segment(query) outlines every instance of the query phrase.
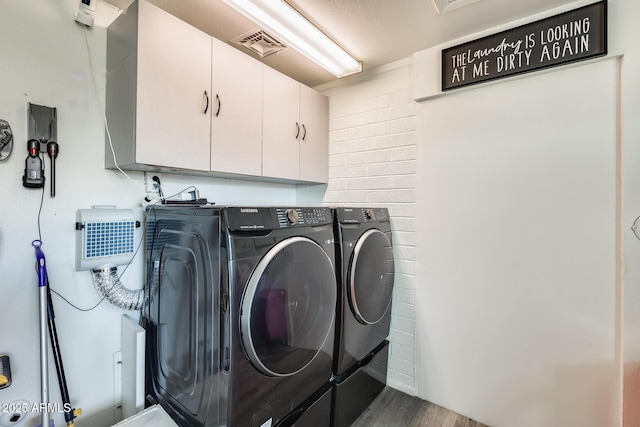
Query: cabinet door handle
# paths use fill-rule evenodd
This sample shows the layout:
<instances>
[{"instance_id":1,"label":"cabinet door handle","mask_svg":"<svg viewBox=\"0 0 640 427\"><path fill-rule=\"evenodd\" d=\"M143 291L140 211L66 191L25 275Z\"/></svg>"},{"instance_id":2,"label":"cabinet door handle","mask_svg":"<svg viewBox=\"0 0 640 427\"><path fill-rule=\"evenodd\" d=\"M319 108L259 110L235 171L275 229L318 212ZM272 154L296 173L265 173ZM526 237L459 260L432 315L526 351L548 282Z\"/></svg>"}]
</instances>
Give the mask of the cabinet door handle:
<instances>
[{"instance_id":1,"label":"cabinet door handle","mask_svg":"<svg viewBox=\"0 0 640 427\"><path fill-rule=\"evenodd\" d=\"M207 92L205 89L204 94L206 98L206 106L204 110L204 114L206 114L208 110L209 106L209 97Z\"/></svg>"},{"instance_id":2,"label":"cabinet door handle","mask_svg":"<svg viewBox=\"0 0 640 427\"><path fill-rule=\"evenodd\" d=\"M305 140L307 131L306 132L306 127L304 124L302 125L303 131L302 141L304 141Z\"/></svg>"},{"instance_id":3,"label":"cabinet door handle","mask_svg":"<svg viewBox=\"0 0 640 427\"><path fill-rule=\"evenodd\" d=\"M295 139L298 139L300 132L300 127L297 121L296 123L296 127L297 129Z\"/></svg>"},{"instance_id":4,"label":"cabinet door handle","mask_svg":"<svg viewBox=\"0 0 640 427\"><path fill-rule=\"evenodd\" d=\"M219 114L221 109L221 102L220 98L218 94L216 94L216 98L218 105L217 111L215 115L216 115L217 118Z\"/></svg>"}]
</instances>

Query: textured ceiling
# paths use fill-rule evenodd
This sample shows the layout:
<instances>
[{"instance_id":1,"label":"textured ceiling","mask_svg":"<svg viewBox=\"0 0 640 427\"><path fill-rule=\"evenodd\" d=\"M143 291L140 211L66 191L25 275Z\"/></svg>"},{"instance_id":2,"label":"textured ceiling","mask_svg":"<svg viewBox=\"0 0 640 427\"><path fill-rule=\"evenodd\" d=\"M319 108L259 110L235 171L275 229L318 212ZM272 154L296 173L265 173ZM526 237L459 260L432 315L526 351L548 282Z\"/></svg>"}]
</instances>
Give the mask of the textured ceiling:
<instances>
[{"instance_id":1,"label":"textured ceiling","mask_svg":"<svg viewBox=\"0 0 640 427\"><path fill-rule=\"evenodd\" d=\"M485 30L553 8L572 3L568 0L481 0L468 6L440 15L431 0L287 0L287 2L355 57L363 63L365 70L408 57L413 53L471 34ZM228 43L237 36L256 28L255 24L243 17L220 0L149 0L154 4L207 33ZM289 48L263 59L264 63L312 87L335 80L333 76ZM126 8L133 0L104 0L120 9Z\"/></svg>"}]
</instances>

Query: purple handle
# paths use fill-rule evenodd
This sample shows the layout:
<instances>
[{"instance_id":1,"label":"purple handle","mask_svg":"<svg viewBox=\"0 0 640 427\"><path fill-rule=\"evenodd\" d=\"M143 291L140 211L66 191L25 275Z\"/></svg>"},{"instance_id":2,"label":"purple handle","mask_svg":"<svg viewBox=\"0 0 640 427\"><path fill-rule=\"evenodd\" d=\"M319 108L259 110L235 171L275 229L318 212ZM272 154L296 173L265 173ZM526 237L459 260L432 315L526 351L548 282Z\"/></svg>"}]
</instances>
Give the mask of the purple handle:
<instances>
[{"instance_id":1,"label":"purple handle","mask_svg":"<svg viewBox=\"0 0 640 427\"><path fill-rule=\"evenodd\" d=\"M46 287L46 264L44 252L41 250L42 242L39 240L33 240L32 245L35 249L36 258L38 266L39 287Z\"/></svg>"}]
</instances>

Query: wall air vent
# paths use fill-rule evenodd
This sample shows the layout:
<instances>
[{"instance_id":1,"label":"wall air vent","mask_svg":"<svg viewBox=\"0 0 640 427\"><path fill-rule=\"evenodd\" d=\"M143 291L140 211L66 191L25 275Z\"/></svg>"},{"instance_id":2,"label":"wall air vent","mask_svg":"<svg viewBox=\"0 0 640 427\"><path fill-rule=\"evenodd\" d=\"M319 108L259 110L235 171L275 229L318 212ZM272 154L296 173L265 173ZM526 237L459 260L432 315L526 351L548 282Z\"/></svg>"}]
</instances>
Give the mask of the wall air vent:
<instances>
[{"instance_id":1,"label":"wall air vent","mask_svg":"<svg viewBox=\"0 0 640 427\"><path fill-rule=\"evenodd\" d=\"M271 35L259 28L258 28L237 37L232 40L232 43L238 44L244 47L260 57L263 58L278 52L287 47Z\"/></svg>"},{"instance_id":2,"label":"wall air vent","mask_svg":"<svg viewBox=\"0 0 640 427\"><path fill-rule=\"evenodd\" d=\"M437 10L441 14L446 13L477 2L481 0L432 0Z\"/></svg>"}]
</instances>

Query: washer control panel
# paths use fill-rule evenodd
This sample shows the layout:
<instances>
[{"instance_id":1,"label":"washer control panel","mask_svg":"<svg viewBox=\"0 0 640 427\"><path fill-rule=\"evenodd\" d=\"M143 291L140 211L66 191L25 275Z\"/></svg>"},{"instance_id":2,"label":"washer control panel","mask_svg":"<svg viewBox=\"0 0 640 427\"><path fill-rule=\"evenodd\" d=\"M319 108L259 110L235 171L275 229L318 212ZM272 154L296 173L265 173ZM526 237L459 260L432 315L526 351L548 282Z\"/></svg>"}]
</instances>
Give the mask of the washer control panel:
<instances>
[{"instance_id":1,"label":"washer control panel","mask_svg":"<svg viewBox=\"0 0 640 427\"><path fill-rule=\"evenodd\" d=\"M224 209L225 215L227 219L227 225L230 230L249 231L271 230L278 229L305 226L317 226L327 224L331 224L333 220L331 209L319 207L311 208L304 207L282 208L278 208L262 207L258 208L248 207L229 207Z\"/></svg>"},{"instance_id":2,"label":"washer control panel","mask_svg":"<svg viewBox=\"0 0 640 427\"><path fill-rule=\"evenodd\" d=\"M332 222L331 210L328 208L277 208L276 210L278 223L281 228L296 226L311 226L327 224Z\"/></svg>"},{"instance_id":3,"label":"washer control panel","mask_svg":"<svg viewBox=\"0 0 640 427\"><path fill-rule=\"evenodd\" d=\"M336 213L339 223L365 223L374 221L376 222L389 221L388 208L337 208Z\"/></svg>"}]
</instances>

